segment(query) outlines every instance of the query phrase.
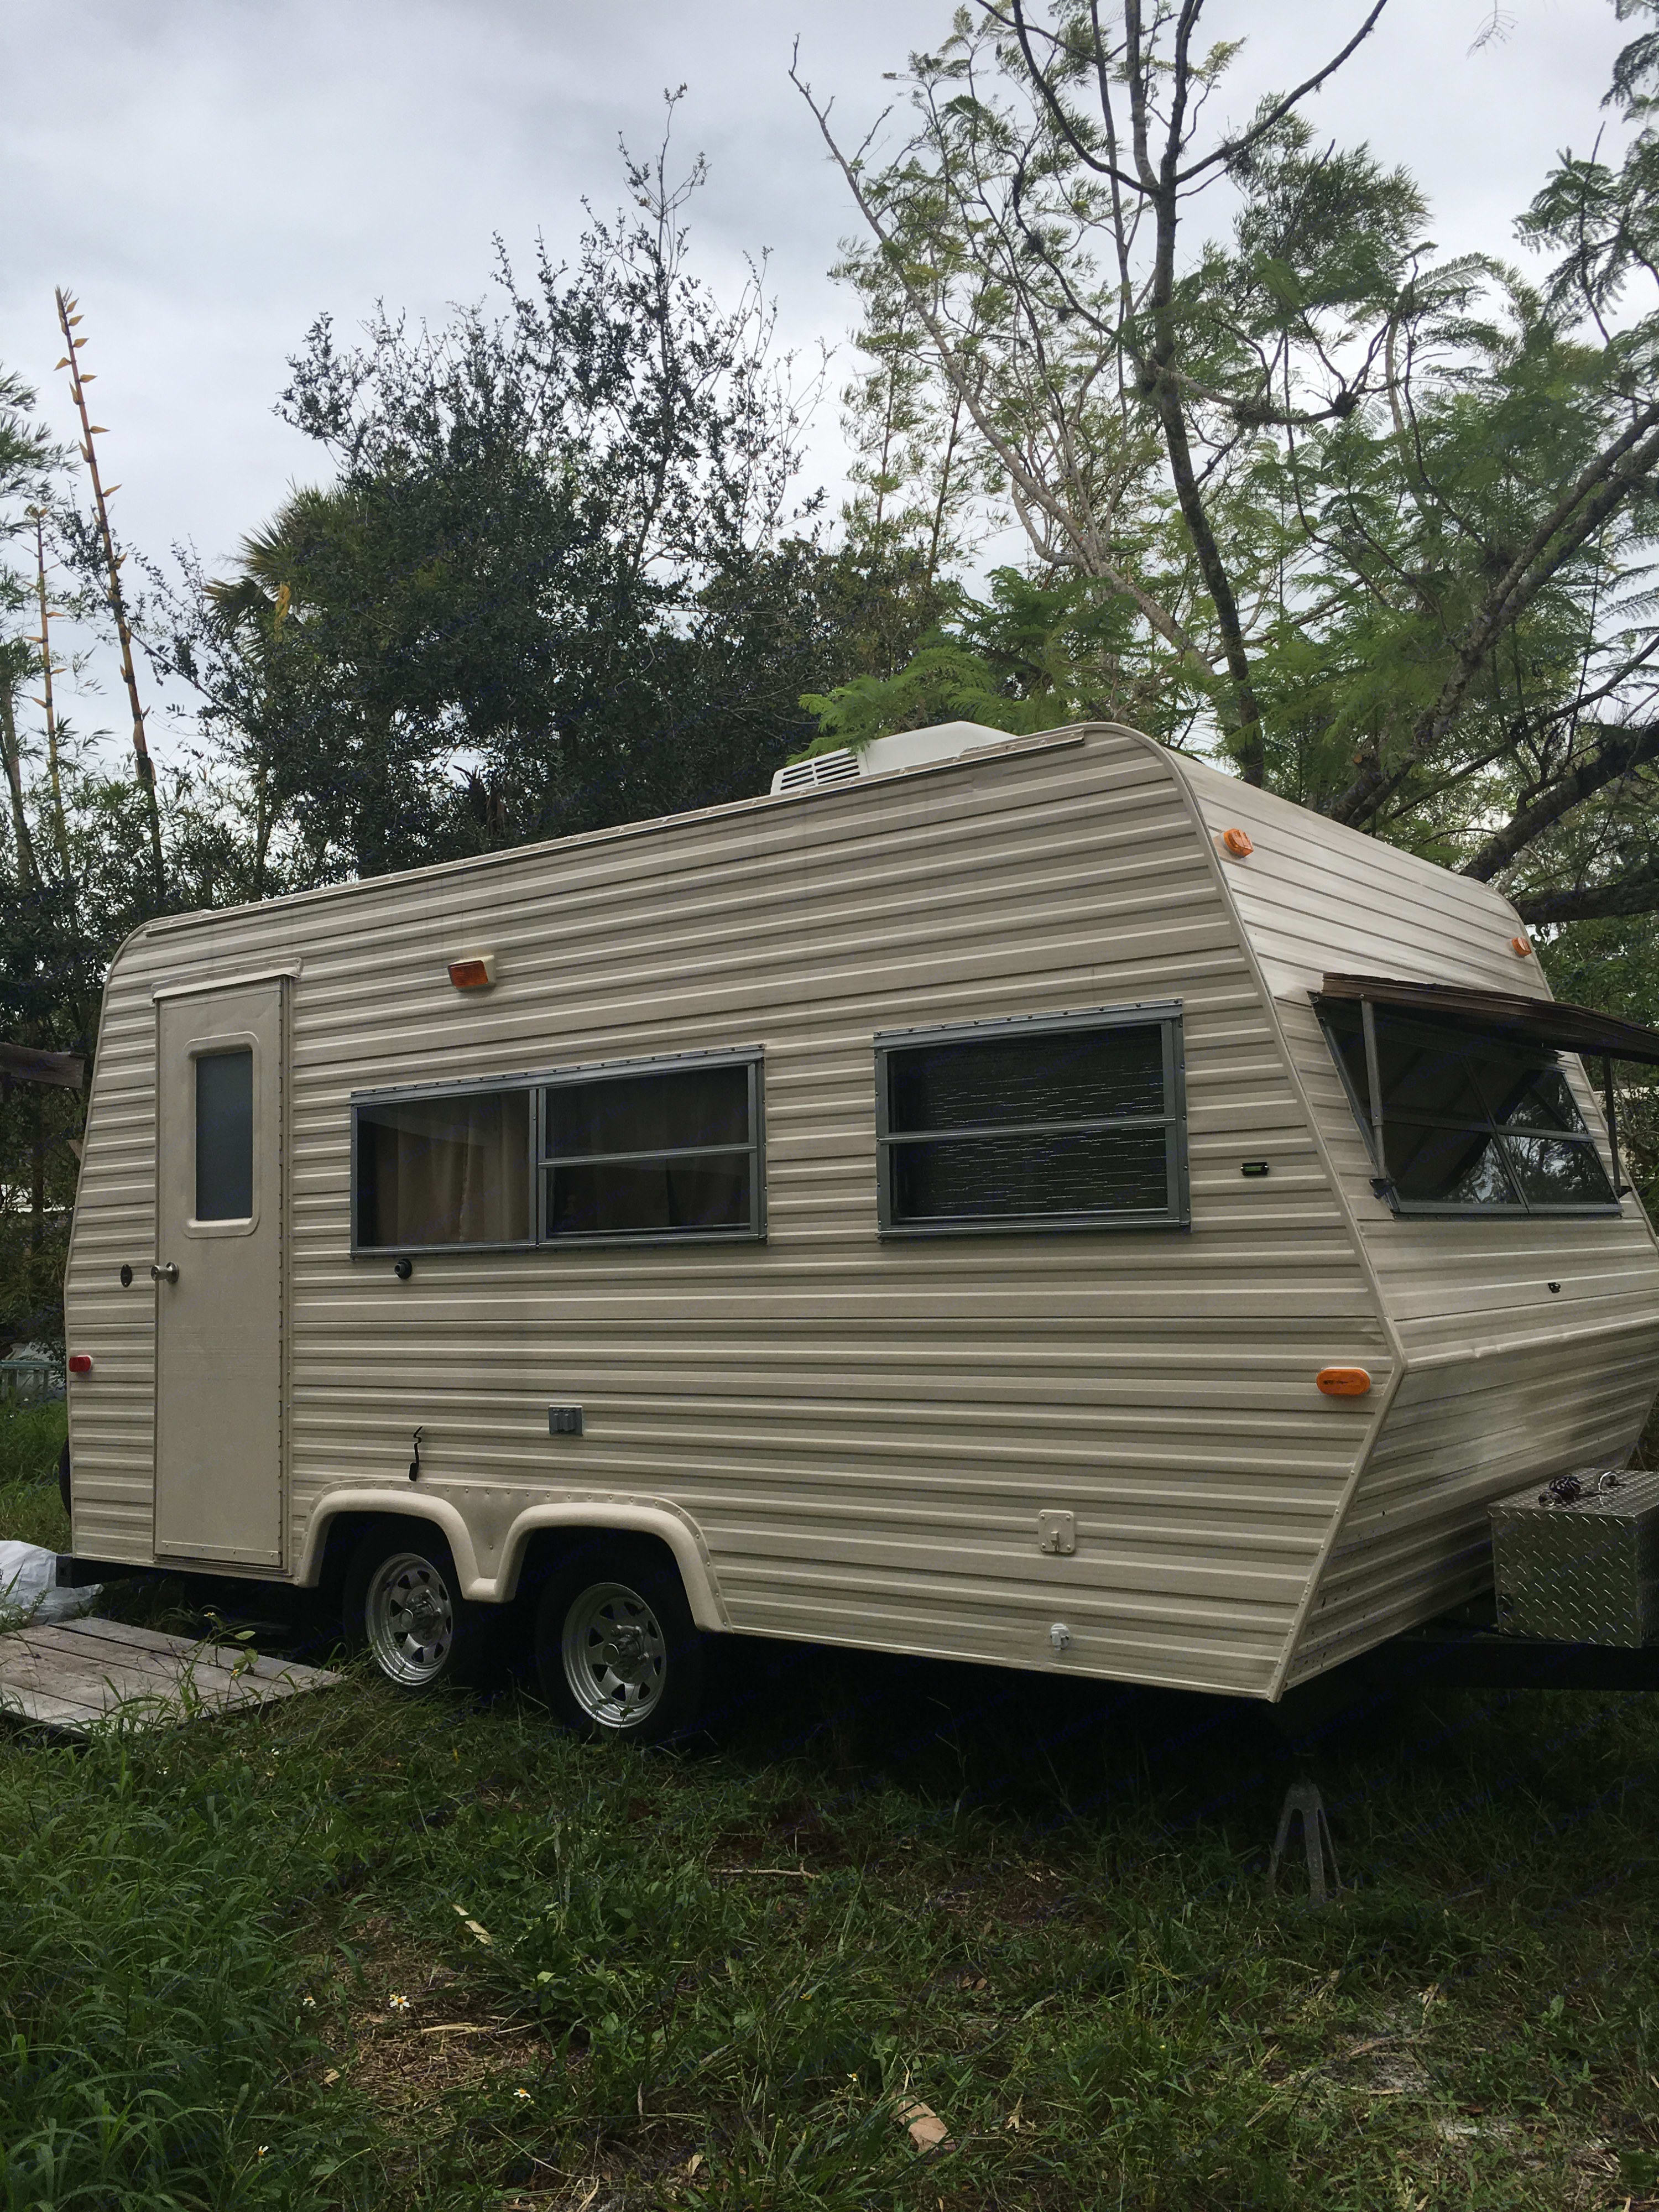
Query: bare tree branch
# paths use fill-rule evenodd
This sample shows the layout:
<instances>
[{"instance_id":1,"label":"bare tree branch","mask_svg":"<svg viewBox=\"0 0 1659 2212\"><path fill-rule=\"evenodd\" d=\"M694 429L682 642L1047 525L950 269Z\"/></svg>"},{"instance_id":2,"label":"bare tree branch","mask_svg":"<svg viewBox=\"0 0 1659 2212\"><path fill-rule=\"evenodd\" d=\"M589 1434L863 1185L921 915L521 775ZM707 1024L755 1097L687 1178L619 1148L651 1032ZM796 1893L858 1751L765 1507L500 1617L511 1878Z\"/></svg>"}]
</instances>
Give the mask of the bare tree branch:
<instances>
[{"instance_id":1,"label":"bare tree branch","mask_svg":"<svg viewBox=\"0 0 1659 2212\"><path fill-rule=\"evenodd\" d=\"M1388 3L1388 0L1377 0L1356 33L1331 60L1290 94L1282 98L1241 137L1224 143L1177 177L1176 181L1183 185L1217 163L1231 163L1250 150L1308 95L1319 88L1347 60L1370 33Z\"/></svg>"},{"instance_id":2,"label":"bare tree branch","mask_svg":"<svg viewBox=\"0 0 1659 2212\"><path fill-rule=\"evenodd\" d=\"M1029 465L1017 447L1001 432L963 363L950 333L903 268L890 236L862 184L855 164L845 155L830 128L827 109L821 109L793 60L789 76L815 118L830 153L878 245L891 254L890 266L934 347L941 369L1026 506L1042 515L1074 551L1077 565L1100 576L1130 599L1154 630L1182 657L1206 686L1214 678L1208 659L1176 618L1123 568L1080 537L1077 520L1066 503Z\"/></svg>"},{"instance_id":3,"label":"bare tree branch","mask_svg":"<svg viewBox=\"0 0 1659 2212\"><path fill-rule=\"evenodd\" d=\"M1638 730L1613 733L1576 767L1553 782L1499 831L1488 837L1460 872L1479 880L1489 880L1504 868L1532 842L1583 801L1636 769L1659 757L1659 723Z\"/></svg>"},{"instance_id":4,"label":"bare tree branch","mask_svg":"<svg viewBox=\"0 0 1659 2212\"><path fill-rule=\"evenodd\" d=\"M1570 485L1492 589L1457 647L1455 665L1434 704L1420 715L1409 740L1412 754L1419 757L1449 731L1471 685L1497 642L1579 548L1659 461L1659 402L1644 408L1629 427ZM1380 779L1376 764L1370 763L1329 809L1334 818L1353 826L1370 817L1379 803Z\"/></svg>"},{"instance_id":5,"label":"bare tree branch","mask_svg":"<svg viewBox=\"0 0 1659 2212\"><path fill-rule=\"evenodd\" d=\"M1650 864L1608 884L1522 895L1512 902L1522 920L1532 925L1559 924L1659 912L1659 864Z\"/></svg>"}]
</instances>

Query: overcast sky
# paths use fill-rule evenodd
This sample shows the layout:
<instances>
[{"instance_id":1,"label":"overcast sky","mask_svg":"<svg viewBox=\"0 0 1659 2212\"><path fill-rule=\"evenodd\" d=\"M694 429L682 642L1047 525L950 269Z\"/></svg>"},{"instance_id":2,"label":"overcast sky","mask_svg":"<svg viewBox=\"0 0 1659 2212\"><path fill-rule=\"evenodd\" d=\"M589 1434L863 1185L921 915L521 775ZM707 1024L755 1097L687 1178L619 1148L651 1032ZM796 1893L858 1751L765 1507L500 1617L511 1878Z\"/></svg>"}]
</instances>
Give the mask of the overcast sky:
<instances>
[{"instance_id":1,"label":"overcast sky","mask_svg":"<svg viewBox=\"0 0 1659 2212\"><path fill-rule=\"evenodd\" d=\"M719 289L736 286L744 253L768 249L786 343L845 339L848 305L825 273L852 222L817 134L786 73L797 33L804 70L850 131L862 132L895 92L881 78L949 27L949 0L0 0L0 69L8 93L0 156L0 360L34 381L55 428L71 427L52 305L54 283L79 292L122 528L153 555L188 538L215 564L277 504L289 482L319 478L319 454L271 415L288 356L325 309L349 332L378 300L430 319L486 291L493 232L526 261L538 231L560 255L580 232L584 195L609 210L619 194L618 134L642 151L656 143L664 88L686 84L676 142L709 158L710 182L694 210L694 261ZM1498 36L1470 51L1492 13L1491 0L1393 0L1371 41L1307 111L1320 131L1411 167L1428 191L1441 248L1513 252L1510 224L1560 147L1587 148L1600 126L1611 58L1626 36L1608 0L1505 0ZM1259 89L1297 81L1362 18L1360 0L1209 0L1211 35L1248 40L1226 112L1246 112ZM818 422L815 475L837 480L834 406Z\"/></svg>"}]
</instances>

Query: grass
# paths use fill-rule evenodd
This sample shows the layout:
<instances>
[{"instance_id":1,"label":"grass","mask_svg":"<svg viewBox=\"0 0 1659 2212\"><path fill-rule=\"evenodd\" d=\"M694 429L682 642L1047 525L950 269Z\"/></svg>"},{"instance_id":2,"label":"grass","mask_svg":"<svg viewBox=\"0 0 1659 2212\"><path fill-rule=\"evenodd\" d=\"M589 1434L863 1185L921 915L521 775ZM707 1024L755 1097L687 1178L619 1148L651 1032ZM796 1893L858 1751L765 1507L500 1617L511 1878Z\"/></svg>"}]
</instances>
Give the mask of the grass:
<instances>
[{"instance_id":1,"label":"grass","mask_svg":"<svg viewBox=\"0 0 1659 2212\"><path fill-rule=\"evenodd\" d=\"M1659 1991L1655 1978L1656 1715L1638 1698L1463 1695L1370 1717L1318 1759L1348 1893L1324 1911L1265 1893L1260 1862L1290 1770L1258 1717L1216 1702L1117 1694L1029 1677L744 1644L725 1652L725 1704L710 1741L658 1754L577 1745L520 1694L406 1703L368 1679L250 1717L64 1749L18 1732L0 1736L0 1845L9 1905L0 1919L0 2205L134 2212L314 2206L419 2212L467 2209L966 2208L1509 2212L1659 2203ZM918 2155L901 2114L916 2099L937 2111L955 2148ZM164 1591L145 1600L157 1625L190 1626Z\"/></svg>"},{"instance_id":2,"label":"grass","mask_svg":"<svg viewBox=\"0 0 1659 2212\"><path fill-rule=\"evenodd\" d=\"M70 1526L63 1508L58 1482L58 1458L66 1431L66 1411L62 1401L38 1407L0 1406L0 1536L29 1541L53 1550L68 1550Z\"/></svg>"}]
</instances>

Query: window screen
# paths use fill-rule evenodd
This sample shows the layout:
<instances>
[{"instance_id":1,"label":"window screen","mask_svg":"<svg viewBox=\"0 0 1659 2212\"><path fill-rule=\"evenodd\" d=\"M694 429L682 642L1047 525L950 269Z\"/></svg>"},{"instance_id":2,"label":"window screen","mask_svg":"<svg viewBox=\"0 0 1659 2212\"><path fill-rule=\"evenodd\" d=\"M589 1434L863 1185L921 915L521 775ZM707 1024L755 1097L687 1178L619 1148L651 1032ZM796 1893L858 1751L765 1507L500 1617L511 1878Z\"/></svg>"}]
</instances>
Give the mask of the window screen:
<instances>
[{"instance_id":1,"label":"window screen","mask_svg":"<svg viewBox=\"0 0 1659 2212\"><path fill-rule=\"evenodd\" d=\"M888 1232L939 1233L981 1228L1179 1225L1187 1219L1179 1012L1139 1008L1044 1023L989 1024L980 1030L878 1038L880 1225Z\"/></svg>"},{"instance_id":2,"label":"window screen","mask_svg":"<svg viewBox=\"0 0 1659 2212\"><path fill-rule=\"evenodd\" d=\"M359 1104L356 1122L357 1242L360 1248L392 1249L529 1243L531 1237L530 1091L465 1091Z\"/></svg>"},{"instance_id":3,"label":"window screen","mask_svg":"<svg viewBox=\"0 0 1659 2212\"><path fill-rule=\"evenodd\" d=\"M251 1047L198 1056L195 1060L195 1176L194 1217L198 1221L249 1220L253 1212L252 1050Z\"/></svg>"},{"instance_id":4,"label":"window screen","mask_svg":"<svg viewBox=\"0 0 1659 2212\"><path fill-rule=\"evenodd\" d=\"M1607 1211L1617 1207L1611 1184L1556 1055L1544 1047L1376 1006L1374 1014L1382 1103L1383 1158L1376 1164L1401 1212L1510 1212ZM1348 1085L1357 1114L1375 1150L1371 1096L1360 1006L1338 1002L1322 1008L1322 1017Z\"/></svg>"},{"instance_id":5,"label":"window screen","mask_svg":"<svg viewBox=\"0 0 1659 2212\"><path fill-rule=\"evenodd\" d=\"M544 1093L543 1174L544 1235L550 1239L754 1236L759 1235L757 1064L743 1062L625 1073L548 1085Z\"/></svg>"}]
</instances>

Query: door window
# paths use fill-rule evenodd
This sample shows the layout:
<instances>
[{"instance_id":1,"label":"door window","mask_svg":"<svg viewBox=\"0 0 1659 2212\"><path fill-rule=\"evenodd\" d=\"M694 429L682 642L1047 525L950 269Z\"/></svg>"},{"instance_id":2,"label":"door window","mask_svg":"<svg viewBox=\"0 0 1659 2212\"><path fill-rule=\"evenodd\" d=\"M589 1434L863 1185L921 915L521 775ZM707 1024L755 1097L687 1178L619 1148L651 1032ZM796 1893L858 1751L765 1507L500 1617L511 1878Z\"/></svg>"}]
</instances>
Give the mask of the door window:
<instances>
[{"instance_id":1,"label":"door window","mask_svg":"<svg viewBox=\"0 0 1659 2212\"><path fill-rule=\"evenodd\" d=\"M253 1179L252 1049L246 1047L199 1055L195 1059L195 1170L194 1218L198 1221L244 1221L252 1218Z\"/></svg>"}]
</instances>

